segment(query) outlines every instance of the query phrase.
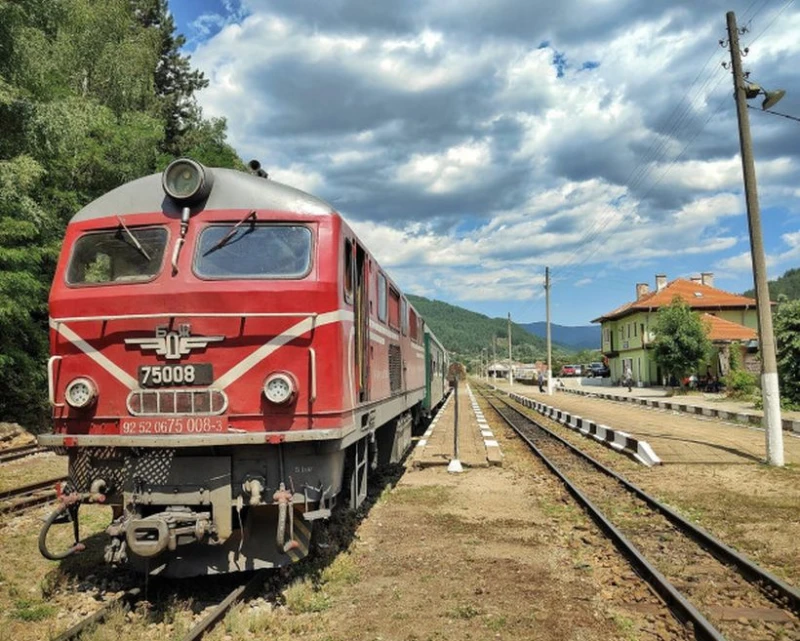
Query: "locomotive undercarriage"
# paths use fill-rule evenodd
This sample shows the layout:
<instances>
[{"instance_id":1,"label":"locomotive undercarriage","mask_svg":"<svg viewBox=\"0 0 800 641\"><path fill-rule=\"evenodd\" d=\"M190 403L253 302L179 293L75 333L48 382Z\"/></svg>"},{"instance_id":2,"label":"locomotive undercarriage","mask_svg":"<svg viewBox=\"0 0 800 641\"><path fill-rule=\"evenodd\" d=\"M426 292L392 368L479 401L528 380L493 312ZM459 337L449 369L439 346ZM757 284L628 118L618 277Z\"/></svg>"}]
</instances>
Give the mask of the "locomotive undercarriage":
<instances>
[{"instance_id":1,"label":"locomotive undercarriage","mask_svg":"<svg viewBox=\"0 0 800 641\"><path fill-rule=\"evenodd\" d=\"M379 465L399 461L411 445L412 413L408 412L381 428L365 432L361 438L347 445L344 440L323 440L311 442L198 448L83 447L69 450L70 490L76 495L102 496L103 503L113 506L114 520L106 531L110 538L105 555L108 563L127 564L142 572L181 577L285 566L308 555L313 521L330 517L335 502L356 509L366 497L368 473Z\"/></svg>"}]
</instances>

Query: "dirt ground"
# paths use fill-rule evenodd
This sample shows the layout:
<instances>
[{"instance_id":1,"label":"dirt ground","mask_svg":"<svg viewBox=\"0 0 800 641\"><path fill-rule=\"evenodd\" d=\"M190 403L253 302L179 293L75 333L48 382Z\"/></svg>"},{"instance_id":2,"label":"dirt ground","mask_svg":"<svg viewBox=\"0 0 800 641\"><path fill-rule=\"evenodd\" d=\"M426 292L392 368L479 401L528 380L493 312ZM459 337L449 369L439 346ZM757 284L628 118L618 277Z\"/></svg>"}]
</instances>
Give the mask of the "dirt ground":
<instances>
[{"instance_id":1,"label":"dirt ground","mask_svg":"<svg viewBox=\"0 0 800 641\"><path fill-rule=\"evenodd\" d=\"M672 463L646 468L577 433L531 411L531 415L545 424L558 434L586 451L731 546L794 586L800 585L800 553L800 468L796 464L777 469L751 459L741 458L739 462ZM636 417L645 410L617 403L593 401L606 404L621 417ZM703 429L736 430L720 422L698 420ZM653 412L654 417L674 418L658 412Z\"/></svg>"},{"instance_id":2,"label":"dirt ground","mask_svg":"<svg viewBox=\"0 0 800 641\"><path fill-rule=\"evenodd\" d=\"M377 488L378 498L341 553L330 554L324 565L296 571L278 588L234 609L208 638L213 641L240 641L267 638L277 641L301 638L313 641L429 641L449 639L619 640L690 638L548 472L506 428L496 424L490 410L485 410L505 455L503 467L472 469L461 475L448 475L443 467L406 471L395 487ZM554 428L769 569L797 585L800 578L796 541L800 538L800 470L776 470L754 463L735 465L673 465L647 469L559 426ZM48 638L98 606L101 593L117 591L115 574L100 567L101 545L73 567L62 567L39 558L34 539L44 510L20 517L0 517L0 534L6 542L0 564L0 639L29 640ZM203 612L194 595L178 596L155 616L145 610L113 616L110 622L89 635L86 641L179 640ZM3 467L2 476L34 475L48 478L65 459L42 455ZM100 513L87 529L100 531L108 518Z\"/></svg>"},{"instance_id":3,"label":"dirt ground","mask_svg":"<svg viewBox=\"0 0 800 641\"><path fill-rule=\"evenodd\" d=\"M395 488L385 490L358 529L350 549L337 557L319 582L301 581L286 590L286 604L261 615L247 605L236 610L209 638L224 641L255 639L268 632L270 639L302 638L323 641L429 641L449 639L591 640L684 639L686 634L553 478L503 426L495 430L506 456L503 467L471 469L460 475L449 475L443 466L406 471Z\"/></svg>"}]
</instances>

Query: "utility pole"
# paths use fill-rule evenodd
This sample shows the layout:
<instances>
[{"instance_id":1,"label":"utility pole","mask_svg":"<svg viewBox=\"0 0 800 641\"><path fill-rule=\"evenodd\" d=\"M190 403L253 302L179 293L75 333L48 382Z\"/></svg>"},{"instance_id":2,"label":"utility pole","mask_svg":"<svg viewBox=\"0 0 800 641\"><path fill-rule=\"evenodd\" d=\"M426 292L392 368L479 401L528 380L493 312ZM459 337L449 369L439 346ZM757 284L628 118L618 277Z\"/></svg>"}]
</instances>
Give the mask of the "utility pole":
<instances>
[{"instance_id":1,"label":"utility pole","mask_svg":"<svg viewBox=\"0 0 800 641\"><path fill-rule=\"evenodd\" d=\"M739 47L739 33L734 12L727 12L726 17L734 84L749 230L759 326L759 348L761 360L761 385L763 400L767 463L776 466L784 466L784 455L778 378L770 299L769 295L754 162L746 93L746 80L742 70L741 53Z\"/></svg>"},{"instance_id":2,"label":"utility pole","mask_svg":"<svg viewBox=\"0 0 800 641\"><path fill-rule=\"evenodd\" d=\"M546 267L545 272L546 311L546 334L547 356L547 395L553 395L552 366L551 326L550 321L550 276L549 267Z\"/></svg>"},{"instance_id":3,"label":"utility pole","mask_svg":"<svg viewBox=\"0 0 800 641\"><path fill-rule=\"evenodd\" d=\"M511 315L509 311L508 316L508 345L509 365L509 369L508 378L509 386L513 386L512 348L511 333Z\"/></svg>"},{"instance_id":4,"label":"utility pole","mask_svg":"<svg viewBox=\"0 0 800 641\"><path fill-rule=\"evenodd\" d=\"M497 362L496 349L496 340L497 336L493 333L492 340L493 359L492 368L496 367ZM496 370L493 370L492 377L496 383Z\"/></svg>"}]
</instances>

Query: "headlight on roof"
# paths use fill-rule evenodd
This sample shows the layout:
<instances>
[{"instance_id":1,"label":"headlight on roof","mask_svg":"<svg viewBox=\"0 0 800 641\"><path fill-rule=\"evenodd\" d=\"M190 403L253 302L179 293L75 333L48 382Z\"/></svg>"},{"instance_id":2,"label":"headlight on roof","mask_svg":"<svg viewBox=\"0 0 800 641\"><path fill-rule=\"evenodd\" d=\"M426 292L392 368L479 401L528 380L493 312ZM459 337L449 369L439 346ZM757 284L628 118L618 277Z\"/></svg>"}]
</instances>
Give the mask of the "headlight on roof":
<instances>
[{"instance_id":1,"label":"headlight on roof","mask_svg":"<svg viewBox=\"0 0 800 641\"><path fill-rule=\"evenodd\" d=\"M162 185L165 193L173 199L181 203L193 203L207 197L210 192L212 184L212 174L198 162L187 158L181 158L170 163L162 174Z\"/></svg>"},{"instance_id":2,"label":"headlight on roof","mask_svg":"<svg viewBox=\"0 0 800 641\"><path fill-rule=\"evenodd\" d=\"M263 389L267 400L274 404L284 404L289 402L295 396L296 388L294 381L288 374L282 373L273 373L266 378Z\"/></svg>"},{"instance_id":3,"label":"headlight on roof","mask_svg":"<svg viewBox=\"0 0 800 641\"><path fill-rule=\"evenodd\" d=\"M94 383L90 379L83 377L78 377L70 382L67 386L65 392L65 401L72 407L78 409L86 408L96 400L97 396L97 389Z\"/></svg>"}]
</instances>

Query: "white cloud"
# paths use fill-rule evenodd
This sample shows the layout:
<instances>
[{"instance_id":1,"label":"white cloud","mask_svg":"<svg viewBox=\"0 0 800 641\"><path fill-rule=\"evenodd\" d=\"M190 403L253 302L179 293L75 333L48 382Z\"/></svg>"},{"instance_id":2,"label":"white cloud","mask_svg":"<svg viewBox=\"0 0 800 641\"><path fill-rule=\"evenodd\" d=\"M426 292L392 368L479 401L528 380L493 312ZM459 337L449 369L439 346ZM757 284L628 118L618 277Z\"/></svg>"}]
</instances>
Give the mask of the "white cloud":
<instances>
[{"instance_id":1,"label":"white cloud","mask_svg":"<svg viewBox=\"0 0 800 641\"><path fill-rule=\"evenodd\" d=\"M529 295L531 276L548 264L585 295L599 282L596 272L619 269L675 272L676 260L684 271L715 268L739 281L749 268L749 253L737 253L746 234L741 171L729 76L718 64L727 54L715 45L724 30L724 16L696 3L651 4L588 3L567 8L548 4L546 22L515 25L531 9L526 2L506 0L499 7L474 0L421 2L398 11L389 3L376 3L367 11L344 0L336 5L247 3L247 11L232 3L225 16L199 16L195 28L210 35L192 54L212 83L199 97L208 115L228 117L230 139L244 158L259 157L273 178L330 199L345 214L382 264L414 291L461 301L516 300ZM787 142L795 131L774 117L759 142L758 172L763 207L798 213L798 149ZM773 87L771 73L796 74L788 61L800 56L800 10L791 7L753 47L750 58L761 83ZM800 234L765 218L765 231L774 267L800 260ZM752 30L764 28L775 14L767 10L757 15ZM618 280L642 278L630 272Z\"/></svg>"}]
</instances>

